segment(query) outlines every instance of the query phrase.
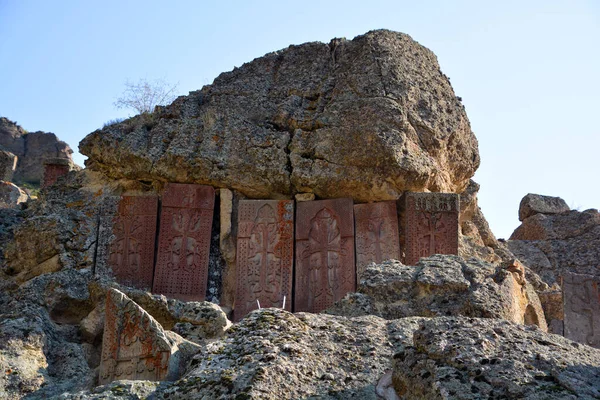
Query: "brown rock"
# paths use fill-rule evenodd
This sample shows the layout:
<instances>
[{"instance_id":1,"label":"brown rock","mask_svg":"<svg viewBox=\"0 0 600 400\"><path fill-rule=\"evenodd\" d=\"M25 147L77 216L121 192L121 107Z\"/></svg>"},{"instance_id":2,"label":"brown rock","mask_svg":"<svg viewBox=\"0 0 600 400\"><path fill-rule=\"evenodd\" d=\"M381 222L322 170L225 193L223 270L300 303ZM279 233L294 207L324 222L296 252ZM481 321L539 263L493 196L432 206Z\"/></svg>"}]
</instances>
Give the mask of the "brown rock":
<instances>
[{"instance_id":1,"label":"brown rock","mask_svg":"<svg viewBox=\"0 0 600 400\"><path fill-rule=\"evenodd\" d=\"M29 198L26 192L14 184L9 182L0 181L0 209L14 208L18 208L20 204L26 202Z\"/></svg>"},{"instance_id":2,"label":"brown rock","mask_svg":"<svg viewBox=\"0 0 600 400\"><path fill-rule=\"evenodd\" d=\"M568 338L593 347L600 348L600 276L585 275L563 272L563 279L564 319L564 336Z\"/></svg>"},{"instance_id":3,"label":"brown rock","mask_svg":"<svg viewBox=\"0 0 600 400\"><path fill-rule=\"evenodd\" d=\"M460 192L466 187L479 164L477 142L470 128L463 105L455 95L446 76L441 73L435 54L403 34L379 29L350 40L336 39L329 43L309 43L268 54L220 76L210 85L177 100L170 106L157 109L151 118L139 116L92 133L81 142L80 151L89 157L88 167L116 178L203 183L237 190L252 198L279 198L301 192L310 192L321 198L351 197L361 202L397 199L406 190Z\"/></svg>"},{"instance_id":4,"label":"brown rock","mask_svg":"<svg viewBox=\"0 0 600 400\"><path fill-rule=\"evenodd\" d=\"M12 182L13 177L17 164L17 157L13 153L0 149L0 181Z\"/></svg>"},{"instance_id":5,"label":"brown rock","mask_svg":"<svg viewBox=\"0 0 600 400\"><path fill-rule=\"evenodd\" d=\"M570 209L566 203L562 198L547 196L529 193L521 201L519 208L519 220L522 221L531 216L538 214L558 214L570 211Z\"/></svg>"}]
</instances>

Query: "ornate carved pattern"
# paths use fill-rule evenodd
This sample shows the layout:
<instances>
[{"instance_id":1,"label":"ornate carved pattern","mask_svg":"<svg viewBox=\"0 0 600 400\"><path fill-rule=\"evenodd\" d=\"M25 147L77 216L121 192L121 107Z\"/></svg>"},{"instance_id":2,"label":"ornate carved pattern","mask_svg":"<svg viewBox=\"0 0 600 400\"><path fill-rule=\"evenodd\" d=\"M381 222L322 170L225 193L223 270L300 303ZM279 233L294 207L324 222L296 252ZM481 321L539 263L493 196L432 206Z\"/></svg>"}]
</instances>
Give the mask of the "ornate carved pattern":
<instances>
[{"instance_id":1,"label":"ornate carved pattern","mask_svg":"<svg viewBox=\"0 0 600 400\"><path fill-rule=\"evenodd\" d=\"M409 265L415 265L421 257L425 257L435 254L458 254L458 230L459 198L457 194L434 193L408 193L406 197L405 212L405 225L404 230L406 237L405 263Z\"/></svg>"},{"instance_id":2,"label":"ornate carved pattern","mask_svg":"<svg viewBox=\"0 0 600 400\"><path fill-rule=\"evenodd\" d=\"M564 272L563 277L564 328L564 335L568 338L600 349L600 276L587 275Z\"/></svg>"},{"instance_id":3,"label":"ornate carved pattern","mask_svg":"<svg viewBox=\"0 0 600 400\"><path fill-rule=\"evenodd\" d=\"M55 164L44 164L44 172L41 186L42 188L47 187L52 185L62 176L67 175L70 169L69 165Z\"/></svg>"},{"instance_id":4,"label":"ornate carved pattern","mask_svg":"<svg viewBox=\"0 0 600 400\"><path fill-rule=\"evenodd\" d=\"M283 298L286 298L285 309L291 312L291 293L293 264L294 202L290 200L240 200L238 218L237 283L234 318L238 321L251 311L258 308L257 299L262 307L283 307Z\"/></svg>"},{"instance_id":5,"label":"ornate carved pattern","mask_svg":"<svg viewBox=\"0 0 600 400\"><path fill-rule=\"evenodd\" d=\"M157 322L137 305L118 291L111 291L107 294L105 321L99 380L100 385L116 380L162 380L166 378L168 371L168 364L171 353L170 345Z\"/></svg>"},{"instance_id":6,"label":"ornate carved pattern","mask_svg":"<svg viewBox=\"0 0 600 400\"><path fill-rule=\"evenodd\" d=\"M354 235L353 204L351 199L336 199L332 200L315 201L298 203L297 208L296 231L296 268L295 311L319 312L329 307L342 298L347 293L355 290L356 276L354 257Z\"/></svg>"},{"instance_id":7,"label":"ornate carved pattern","mask_svg":"<svg viewBox=\"0 0 600 400\"><path fill-rule=\"evenodd\" d=\"M205 299L208 274L208 261L215 195L214 189L209 186L186 184L178 184L168 183L163 196L157 262L154 283L153 292L186 301L200 301Z\"/></svg>"},{"instance_id":8,"label":"ornate carved pattern","mask_svg":"<svg viewBox=\"0 0 600 400\"><path fill-rule=\"evenodd\" d=\"M397 209L395 201L374 203L354 205L354 211L356 234L356 252L358 277L367 265L372 262L380 263L385 260L393 259L400 260L400 255L399 242Z\"/></svg>"},{"instance_id":9,"label":"ornate carved pattern","mask_svg":"<svg viewBox=\"0 0 600 400\"><path fill-rule=\"evenodd\" d=\"M147 290L152 287L153 272L158 200L157 197L143 196L122 196L119 203L117 213L112 220L112 227L113 239L110 245L108 255L108 264L117 282L125 285Z\"/></svg>"}]
</instances>

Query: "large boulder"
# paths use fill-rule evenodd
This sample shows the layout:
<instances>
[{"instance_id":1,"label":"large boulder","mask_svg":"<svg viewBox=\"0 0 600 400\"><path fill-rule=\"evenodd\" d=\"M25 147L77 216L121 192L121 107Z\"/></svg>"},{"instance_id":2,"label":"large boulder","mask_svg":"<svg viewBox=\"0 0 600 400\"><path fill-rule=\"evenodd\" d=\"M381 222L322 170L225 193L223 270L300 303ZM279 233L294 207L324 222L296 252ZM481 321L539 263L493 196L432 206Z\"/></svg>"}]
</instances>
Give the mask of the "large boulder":
<instances>
[{"instance_id":1,"label":"large boulder","mask_svg":"<svg viewBox=\"0 0 600 400\"><path fill-rule=\"evenodd\" d=\"M28 194L13 183L4 181L0 181L0 209L18 208L20 204L26 202L29 198Z\"/></svg>"},{"instance_id":2,"label":"large boulder","mask_svg":"<svg viewBox=\"0 0 600 400\"><path fill-rule=\"evenodd\" d=\"M80 152L88 156L87 166L111 177L147 181L196 182L237 190L250 197L265 198L290 197L297 192L311 192L321 198L351 197L359 201L397 199L405 190L456 192L464 191L479 164L478 146L460 99L454 93L448 79L441 71L435 55L404 34L379 29L350 40L335 39L328 43L308 43L268 54L218 77L213 84L179 98L171 106L157 108L153 114L143 114L91 133L80 144Z\"/></svg>"},{"instance_id":3,"label":"large boulder","mask_svg":"<svg viewBox=\"0 0 600 400\"><path fill-rule=\"evenodd\" d=\"M519 326L502 320L458 318L437 318L422 322L420 328L413 334L413 345L396 354L393 381L397 393L404 399L538 399L600 399L600 350L576 343L557 335L544 333L534 327Z\"/></svg>"},{"instance_id":4,"label":"large boulder","mask_svg":"<svg viewBox=\"0 0 600 400\"><path fill-rule=\"evenodd\" d=\"M538 214L558 214L570 211L570 209L566 202L561 198L541 195L537 194L532 194L528 194L521 200L519 208L519 220L522 221L531 216Z\"/></svg>"},{"instance_id":5,"label":"large boulder","mask_svg":"<svg viewBox=\"0 0 600 400\"><path fill-rule=\"evenodd\" d=\"M26 183L35 185L39 185L42 179L44 170L44 160L51 158L60 158L68 160L71 168L77 168L72 159L73 150L64 142L58 139L54 133L49 133L40 131L34 132L28 132L14 122L0 116L0 147L4 148L18 157L17 167L13 178L14 182L19 184Z\"/></svg>"},{"instance_id":6,"label":"large boulder","mask_svg":"<svg viewBox=\"0 0 600 400\"><path fill-rule=\"evenodd\" d=\"M326 312L333 314L349 316L370 315L377 315L387 319L394 319L412 316L432 317L437 316L462 316L506 319L517 323L538 325L543 331L547 329L540 301L531 284L525 279L523 266L515 264L499 267L476 259L464 260L460 256L444 255L436 255L421 259L416 266L406 266L397 261L388 261L381 264L371 264L361 276L357 293L349 294Z\"/></svg>"}]
</instances>

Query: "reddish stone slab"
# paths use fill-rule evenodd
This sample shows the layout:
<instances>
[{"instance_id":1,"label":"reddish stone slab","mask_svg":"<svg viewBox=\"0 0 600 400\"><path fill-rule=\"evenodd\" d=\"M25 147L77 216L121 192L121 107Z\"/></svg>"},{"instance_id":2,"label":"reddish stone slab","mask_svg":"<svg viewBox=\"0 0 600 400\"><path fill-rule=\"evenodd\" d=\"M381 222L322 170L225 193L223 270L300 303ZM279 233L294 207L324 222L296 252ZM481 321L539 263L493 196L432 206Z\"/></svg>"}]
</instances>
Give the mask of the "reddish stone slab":
<instances>
[{"instance_id":1,"label":"reddish stone slab","mask_svg":"<svg viewBox=\"0 0 600 400\"><path fill-rule=\"evenodd\" d=\"M215 191L211 186L169 183L163 193L157 263L155 273L153 292L186 301L200 301L205 300L208 275L209 250L215 198Z\"/></svg>"},{"instance_id":2,"label":"reddish stone slab","mask_svg":"<svg viewBox=\"0 0 600 400\"><path fill-rule=\"evenodd\" d=\"M285 309L291 312L294 235L294 202L290 200L241 200L239 204L238 219L238 230L236 264L237 284L234 314L237 322L251 311L258 308L257 299L262 308L271 307L282 308L285 295Z\"/></svg>"},{"instance_id":3,"label":"reddish stone slab","mask_svg":"<svg viewBox=\"0 0 600 400\"><path fill-rule=\"evenodd\" d=\"M346 293L354 291L356 283L356 273L354 255L354 224L352 199L336 199L329 200L302 202L297 204L296 225L296 248L295 295L294 311L319 312L329 307L345 296Z\"/></svg>"},{"instance_id":4,"label":"reddish stone slab","mask_svg":"<svg viewBox=\"0 0 600 400\"><path fill-rule=\"evenodd\" d=\"M105 317L99 378L99 384L102 385L115 380L145 380L158 381L167 378L169 366L169 362L173 349L162 327L149 314L118 290L110 289L107 294L106 299Z\"/></svg>"},{"instance_id":5,"label":"reddish stone slab","mask_svg":"<svg viewBox=\"0 0 600 400\"><path fill-rule=\"evenodd\" d=\"M420 258L430 256L434 254L458 254L458 228L459 206L459 196L455 194L439 193L407 193L405 201L405 221L404 231L406 236L405 241L405 265L415 265Z\"/></svg>"},{"instance_id":6,"label":"reddish stone slab","mask_svg":"<svg viewBox=\"0 0 600 400\"><path fill-rule=\"evenodd\" d=\"M359 277L367 265L372 262L381 263L382 261L392 259L399 260L400 256L398 222L397 207L395 201L388 201L384 202L354 205L354 212L356 235L355 239L356 245L357 271Z\"/></svg>"},{"instance_id":7,"label":"reddish stone slab","mask_svg":"<svg viewBox=\"0 0 600 400\"><path fill-rule=\"evenodd\" d=\"M67 175L70 169L69 161L64 159L49 159L44 162L44 172L42 181L41 186L42 188L47 187L52 185L62 176Z\"/></svg>"},{"instance_id":8,"label":"reddish stone slab","mask_svg":"<svg viewBox=\"0 0 600 400\"><path fill-rule=\"evenodd\" d=\"M570 339L593 347L600 348L600 276L587 275L564 272L563 277L564 330L564 336Z\"/></svg>"},{"instance_id":9,"label":"reddish stone slab","mask_svg":"<svg viewBox=\"0 0 600 400\"><path fill-rule=\"evenodd\" d=\"M152 287L157 218L158 198L153 196L122 196L119 203L117 213L112 219L112 229L113 239L109 246L108 259L108 265L117 282L125 285L147 290Z\"/></svg>"}]
</instances>

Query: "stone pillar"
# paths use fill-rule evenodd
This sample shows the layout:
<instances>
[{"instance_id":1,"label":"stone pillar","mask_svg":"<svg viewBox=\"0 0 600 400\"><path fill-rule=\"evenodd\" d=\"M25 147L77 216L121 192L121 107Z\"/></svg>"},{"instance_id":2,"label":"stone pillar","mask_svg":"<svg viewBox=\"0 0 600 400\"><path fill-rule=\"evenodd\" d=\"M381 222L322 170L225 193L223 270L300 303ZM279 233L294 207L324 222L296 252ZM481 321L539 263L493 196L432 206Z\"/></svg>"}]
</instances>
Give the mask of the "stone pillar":
<instances>
[{"instance_id":1,"label":"stone pillar","mask_svg":"<svg viewBox=\"0 0 600 400\"><path fill-rule=\"evenodd\" d=\"M53 185L57 181L59 177L66 175L70 170L70 164L69 160L61 158L51 158L44 161L44 173L42 182L41 187L44 188Z\"/></svg>"}]
</instances>

